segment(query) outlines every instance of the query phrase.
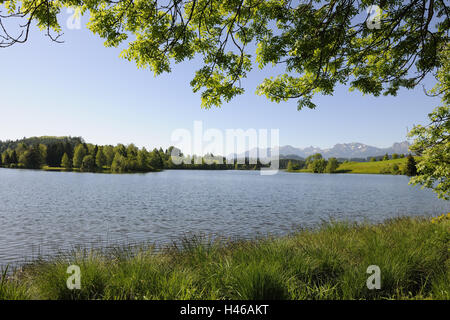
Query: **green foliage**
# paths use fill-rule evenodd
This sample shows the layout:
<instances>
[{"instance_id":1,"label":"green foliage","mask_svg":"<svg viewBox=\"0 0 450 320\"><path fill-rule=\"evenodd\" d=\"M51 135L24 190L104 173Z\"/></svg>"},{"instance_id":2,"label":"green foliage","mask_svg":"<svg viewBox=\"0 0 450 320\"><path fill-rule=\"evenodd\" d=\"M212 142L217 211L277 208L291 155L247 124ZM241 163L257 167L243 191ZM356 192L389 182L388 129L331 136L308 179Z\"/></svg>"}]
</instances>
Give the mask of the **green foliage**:
<instances>
[{"instance_id":1,"label":"green foliage","mask_svg":"<svg viewBox=\"0 0 450 320\"><path fill-rule=\"evenodd\" d=\"M114 148L115 147L107 145L109 146L103 146L102 150L104 155L105 155L105 165L109 167L110 167L114 158L115 153L114 152Z\"/></svg>"},{"instance_id":2,"label":"green foliage","mask_svg":"<svg viewBox=\"0 0 450 320\"><path fill-rule=\"evenodd\" d=\"M300 158L295 158L291 159L282 157L279 160L279 169L287 169L289 162L291 162L292 166L292 170L298 170L302 169L305 165L305 160Z\"/></svg>"},{"instance_id":3,"label":"green foliage","mask_svg":"<svg viewBox=\"0 0 450 320\"><path fill-rule=\"evenodd\" d=\"M407 158L407 163L405 169L405 174L408 176L415 176L417 175L417 171L416 162L414 158L410 153Z\"/></svg>"},{"instance_id":4,"label":"green foliage","mask_svg":"<svg viewBox=\"0 0 450 320\"><path fill-rule=\"evenodd\" d=\"M118 154L124 157L128 156L127 155L127 151L126 148L123 144L119 144L114 148L115 154Z\"/></svg>"},{"instance_id":5,"label":"green foliage","mask_svg":"<svg viewBox=\"0 0 450 320\"><path fill-rule=\"evenodd\" d=\"M110 171L123 173L140 172L147 172L167 168L170 163L170 150L175 150L173 146L165 152L155 148L151 154L145 148L139 149L134 144L126 145L120 144L115 147L108 145L100 146L84 142L83 138L51 137L34 137L32 138L25 138L21 140L0 142L0 147L5 146L11 146L15 149L6 148L2 153L0 157L0 165L9 168L31 168L35 169L40 168L52 171L60 171L73 168L77 171L106 172ZM113 162L115 154L119 154L122 157L117 159L113 167ZM25 143L30 141L42 143L29 146ZM172 166L175 168L190 168L182 166ZM216 169L222 168L220 167L213 167ZM224 165L224 169L229 168Z\"/></svg>"},{"instance_id":6,"label":"green foliage","mask_svg":"<svg viewBox=\"0 0 450 320\"><path fill-rule=\"evenodd\" d=\"M7 167L11 162L9 152L8 150L3 152L1 158L2 156L2 164Z\"/></svg>"},{"instance_id":7,"label":"green foliage","mask_svg":"<svg viewBox=\"0 0 450 320\"><path fill-rule=\"evenodd\" d=\"M116 152L111 166L111 171L116 173L120 173L125 171L126 165L126 158L118 152Z\"/></svg>"},{"instance_id":8,"label":"green foliage","mask_svg":"<svg viewBox=\"0 0 450 320\"><path fill-rule=\"evenodd\" d=\"M70 158L71 156L69 149L73 149L77 144L83 143L83 139L80 137L64 137L44 136L39 137L33 137L16 140L14 141L10 140L4 141L0 141L0 151L2 152L8 149L12 150L16 150L19 155L23 153L28 147L37 144L42 144L48 147L47 152L50 152L49 149L56 149L60 147L59 144L63 144L66 153L67 151Z\"/></svg>"},{"instance_id":9,"label":"green foliage","mask_svg":"<svg viewBox=\"0 0 450 320\"><path fill-rule=\"evenodd\" d=\"M191 84L194 92L201 91L202 107L218 106L244 92L241 82L252 68L252 61L256 61L260 69L270 66L283 68L280 74L265 79L257 88L257 93L275 102L297 99L299 109L304 107L315 108L312 98L315 94L332 95L336 85L349 83L352 90L356 89L365 94L381 95L395 95L401 87L410 89L418 85L425 76L440 67L438 56L447 42L449 25L448 10L444 0L436 0L419 4L393 0L383 1L381 7L383 11L381 29L369 29L366 24L366 10L372 2L356 2L340 1L320 2L316 1L236 0L213 1L207 0L188 1L180 0L169 0L163 3L156 1L61 0L47 2L8 0L3 3L13 17L23 16L22 30L3 30L0 48L26 41L30 25L35 23L54 41L61 30L58 15L64 7L73 7L90 16L88 28L105 40L105 46L124 48L120 56L134 62L140 68L149 68L157 75L171 71L174 64L195 58L202 59L202 65L196 72ZM1 25L11 25L5 21ZM18 34L18 38L8 36Z\"/></svg>"},{"instance_id":10,"label":"green foliage","mask_svg":"<svg viewBox=\"0 0 450 320\"><path fill-rule=\"evenodd\" d=\"M83 144L80 144L75 147L73 159L73 167L76 168L81 168L83 160L87 153L87 151Z\"/></svg>"},{"instance_id":11,"label":"green foliage","mask_svg":"<svg viewBox=\"0 0 450 320\"><path fill-rule=\"evenodd\" d=\"M150 166L154 168L159 169L164 167L164 164L160 151L159 152L156 148L150 153L149 158L149 162Z\"/></svg>"},{"instance_id":12,"label":"green foliage","mask_svg":"<svg viewBox=\"0 0 450 320\"><path fill-rule=\"evenodd\" d=\"M103 151L103 149L104 148L100 147L97 152L96 155L95 162L97 167L101 169L102 168L106 165L107 161L107 159Z\"/></svg>"},{"instance_id":13,"label":"green foliage","mask_svg":"<svg viewBox=\"0 0 450 320\"><path fill-rule=\"evenodd\" d=\"M315 160L319 160L323 158L321 154L320 153L316 153L316 154L311 155L306 158L305 161L305 165L308 166Z\"/></svg>"},{"instance_id":14,"label":"green foliage","mask_svg":"<svg viewBox=\"0 0 450 320\"><path fill-rule=\"evenodd\" d=\"M392 168L391 169L391 173L395 175L397 174L401 174L401 172L398 165L397 164L393 164Z\"/></svg>"},{"instance_id":15,"label":"green foliage","mask_svg":"<svg viewBox=\"0 0 450 320\"><path fill-rule=\"evenodd\" d=\"M10 159L10 163L18 164L16 163L18 163L18 159L17 154L15 150L14 149L11 153Z\"/></svg>"},{"instance_id":16,"label":"green foliage","mask_svg":"<svg viewBox=\"0 0 450 320\"><path fill-rule=\"evenodd\" d=\"M337 159L333 157L328 159L327 165L325 169L325 172L330 173L335 173L339 165Z\"/></svg>"},{"instance_id":17,"label":"green foliage","mask_svg":"<svg viewBox=\"0 0 450 320\"><path fill-rule=\"evenodd\" d=\"M292 161L289 161L286 169L288 171L293 171L294 170L293 166Z\"/></svg>"},{"instance_id":18,"label":"green foliage","mask_svg":"<svg viewBox=\"0 0 450 320\"><path fill-rule=\"evenodd\" d=\"M325 224L315 229L303 229L288 236L277 238L266 237L256 240L234 241L209 241L203 238L189 238L160 250L151 246L139 246L99 250L81 250L67 253L49 260L39 260L26 266L16 276L0 281L0 299L145 299L243 299L247 300L264 299L437 299L450 300L450 288L448 244L450 233L450 219L444 218L397 218L377 225L340 222ZM72 264L79 265L82 273L81 290L69 290L66 285L67 267ZM381 290L370 290L366 287L367 269L372 264L381 268Z\"/></svg>"},{"instance_id":19,"label":"green foliage","mask_svg":"<svg viewBox=\"0 0 450 320\"><path fill-rule=\"evenodd\" d=\"M39 147L43 145L34 145L29 149L24 152L19 158L19 162L24 165L25 168L35 169L39 169L43 164L43 160L42 149Z\"/></svg>"},{"instance_id":20,"label":"green foliage","mask_svg":"<svg viewBox=\"0 0 450 320\"><path fill-rule=\"evenodd\" d=\"M324 160L320 154L317 154L313 156L312 161L311 163L311 160L308 161L309 156L306 160L306 162L310 164L308 164L308 169L315 173L324 173L327 165L327 161L325 159Z\"/></svg>"},{"instance_id":21,"label":"green foliage","mask_svg":"<svg viewBox=\"0 0 450 320\"><path fill-rule=\"evenodd\" d=\"M404 168L406 167L406 158L402 159L395 159L384 161L379 161L371 162L373 161L365 162L345 162L339 165L337 172L344 173L372 174L393 174L393 167L396 166L398 167L398 172L396 170L395 174L399 174L399 173L404 172Z\"/></svg>"},{"instance_id":22,"label":"green foliage","mask_svg":"<svg viewBox=\"0 0 450 320\"><path fill-rule=\"evenodd\" d=\"M386 153L383 158L382 161L386 161L389 160L389 155Z\"/></svg>"},{"instance_id":23,"label":"green foliage","mask_svg":"<svg viewBox=\"0 0 450 320\"><path fill-rule=\"evenodd\" d=\"M442 106L437 107L428 116L431 123L427 126L417 125L409 132L409 136L415 138L413 145L410 148L411 151L421 156L417 164L417 175L411 178L410 183L415 184L419 184L425 187L430 188L436 193L439 198L446 199L450 199L450 89L450 46L447 46L445 52L441 54L441 67L437 75L438 81L437 85L430 91L430 94L440 95L442 99Z\"/></svg>"},{"instance_id":24,"label":"green foliage","mask_svg":"<svg viewBox=\"0 0 450 320\"><path fill-rule=\"evenodd\" d=\"M38 147L39 147L39 151L41 160L40 159L41 164L44 164L46 159L47 159L47 146L43 144L39 144Z\"/></svg>"},{"instance_id":25,"label":"green foliage","mask_svg":"<svg viewBox=\"0 0 450 320\"><path fill-rule=\"evenodd\" d=\"M8 267L0 269L0 300L19 300L30 299L30 295L27 292L27 288L21 283L16 279L8 278Z\"/></svg>"},{"instance_id":26,"label":"green foliage","mask_svg":"<svg viewBox=\"0 0 450 320\"><path fill-rule=\"evenodd\" d=\"M85 143L84 145L87 152L86 151L86 155L90 155L95 159L98 149L98 147L99 146L88 143Z\"/></svg>"},{"instance_id":27,"label":"green foliage","mask_svg":"<svg viewBox=\"0 0 450 320\"><path fill-rule=\"evenodd\" d=\"M70 169L72 166L72 162L69 157L67 153L64 153L64 154L61 161L61 166L66 169Z\"/></svg>"},{"instance_id":28,"label":"green foliage","mask_svg":"<svg viewBox=\"0 0 450 320\"><path fill-rule=\"evenodd\" d=\"M149 163L149 158L150 154L146 149L145 146L143 149L138 151L137 156L137 165L139 169L139 170L144 171L148 171L146 170L152 169Z\"/></svg>"},{"instance_id":29,"label":"green foliage","mask_svg":"<svg viewBox=\"0 0 450 320\"><path fill-rule=\"evenodd\" d=\"M411 184L419 184L432 189L436 192L439 198L450 199L450 142L449 138L450 126L450 108L448 104L437 108L428 115L432 123L426 127L419 125L413 128L409 135L417 137L410 149L420 155L421 157L417 164L417 175L411 179Z\"/></svg>"},{"instance_id":30,"label":"green foliage","mask_svg":"<svg viewBox=\"0 0 450 320\"><path fill-rule=\"evenodd\" d=\"M43 165L44 165L47 154L46 150L47 150L46 146L42 144L36 144L31 146L27 146L24 144L18 144L16 148L12 150L7 148L1 155L1 165L8 168L22 168L39 169Z\"/></svg>"},{"instance_id":31,"label":"green foliage","mask_svg":"<svg viewBox=\"0 0 450 320\"><path fill-rule=\"evenodd\" d=\"M72 151L71 150L71 146L70 145L66 146L63 142L56 141L58 142L54 142L47 145L47 151L46 164L53 167L57 167L61 165L63 155L65 153L69 156L68 152Z\"/></svg>"},{"instance_id":32,"label":"green foliage","mask_svg":"<svg viewBox=\"0 0 450 320\"><path fill-rule=\"evenodd\" d=\"M96 167L95 162L95 160L93 156L89 154L89 155L84 156L83 161L82 159L82 164L80 169L83 171L90 171L90 172L94 171Z\"/></svg>"}]
</instances>

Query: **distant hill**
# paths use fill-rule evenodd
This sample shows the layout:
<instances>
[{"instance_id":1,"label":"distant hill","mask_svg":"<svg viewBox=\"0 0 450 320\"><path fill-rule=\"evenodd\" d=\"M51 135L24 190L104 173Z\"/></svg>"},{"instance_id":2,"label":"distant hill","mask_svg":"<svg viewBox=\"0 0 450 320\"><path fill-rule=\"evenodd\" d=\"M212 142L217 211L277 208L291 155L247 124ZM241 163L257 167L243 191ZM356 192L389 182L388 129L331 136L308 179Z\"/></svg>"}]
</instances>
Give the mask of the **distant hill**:
<instances>
[{"instance_id":1,"label":"distant hill","mask_svg":"<svg viewBox=\"0 0 450 320\"><path fill-rule=\"evenodd\" d=\"M65 143L69 143L70 145L74 146L80 143L84 143L83 138L79 137L70 137L64 136L60 137L52 136L43 136L39 137L33 137L20 139L16 140L12 140L0 141L0 153L8 149L15 149L19 143L23 143L29 146L36 144L43 144L47 146L59 142Z\"/></svg>"},{"instance_id":2,"label":"distant hill","mask_svg":"<svg viewBox=\"0 0 450 320\"><path fill-rule=\"evenodd\" d=\"M305 158L299 156L294 154L287 154L285 155L280 155L280 159L286 159L301 160L305 160Z\"/></svg>"}]
</instances>

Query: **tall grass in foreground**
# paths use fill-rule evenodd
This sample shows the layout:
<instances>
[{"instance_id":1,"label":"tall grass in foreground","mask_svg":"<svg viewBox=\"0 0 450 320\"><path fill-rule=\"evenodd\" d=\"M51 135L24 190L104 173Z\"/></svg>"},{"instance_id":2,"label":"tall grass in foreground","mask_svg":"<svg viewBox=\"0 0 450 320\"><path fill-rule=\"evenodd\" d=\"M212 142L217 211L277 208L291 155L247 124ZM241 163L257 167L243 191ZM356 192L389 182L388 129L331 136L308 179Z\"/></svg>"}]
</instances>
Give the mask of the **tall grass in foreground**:
<instances>
[{"instance_id":1,"label":"tall grass in foreground","mask_svg":"<svg viewBox=\"0 0 450 320\"><path fill-rule=\"evenodd\" d=\"M110 251L81 250L47 261L37 261L16 272L9 278L3 275L0 284L0 299L450 299L450 215L432 221L426 218L401 218L390 220L378 225L342 223L330 223L313 230L303 230L286 237L233 242L209 241L192 238L158 252L151 247L126 248ZM75 264L81 268L81 290L70 290L66 288L67 266ZM369 265L378 265L381 270L381 290L369 290L365 283L370 275L365 272Z\"/></svg>"}]
</instances>

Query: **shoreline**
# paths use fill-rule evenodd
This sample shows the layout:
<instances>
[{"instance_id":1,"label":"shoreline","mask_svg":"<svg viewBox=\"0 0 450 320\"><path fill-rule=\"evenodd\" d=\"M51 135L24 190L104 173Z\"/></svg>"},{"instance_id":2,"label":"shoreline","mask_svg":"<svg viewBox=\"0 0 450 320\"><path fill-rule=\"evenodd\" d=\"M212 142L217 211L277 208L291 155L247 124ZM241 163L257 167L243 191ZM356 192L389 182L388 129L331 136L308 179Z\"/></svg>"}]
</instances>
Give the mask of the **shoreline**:
<instances>
[{"instance_id":1,"label":"shoreline","mask_svg":"<svg viewBox=\"0 0 450 320\"><path fill-rule=\"evenodd\" d=\"M201 171L259 171L259 169L235 169L231 168L219 169L193 168L173 168L155 169L151 171L144 171L122 172L112 172L108 170L98 171L83 171L79 169L68 169L57 167L44 167L39 169L27 168L12 168L1 166L0 165L0 169L25 170L39 171L52 172L62 172L85 173L108 174L143 174L171 170L175 171L182 170L190 171L194 170ZM323 174L357 174L390 175L407 176L403 174L384 173L378 172L354 172L343 170L338 170L332 173L316 173L311 171L307 169L291 170L283 169L279 169L280 172L295 173Z\"/></svg>"},{"instance_id":2,"label":"shoreline","mask_svg":"<svg viewBox=\"0 0 450 320\"><path fill-rule=\"evenodd\" d=\"M379 224L339 222L329 222L312 229L304 229L285 236L235 241L208 241L194 237L157 251L152 247L134 248L130 246L118 247L111 250L86 250L67 252L61 256L45 260L35 260L0 281L0 299L195 299L295 299L450 299L450 258L448 254L450 239L450 213L432 219L423 217L414 218L408 217L389 219ZM82 285L80 290L69 290L66 286L68 265L79 265L82 273ZM370 290L366 288L367 273L366 268L371 265L379 265L381 272L381 290Z\"/></svg>"}]
</instances>

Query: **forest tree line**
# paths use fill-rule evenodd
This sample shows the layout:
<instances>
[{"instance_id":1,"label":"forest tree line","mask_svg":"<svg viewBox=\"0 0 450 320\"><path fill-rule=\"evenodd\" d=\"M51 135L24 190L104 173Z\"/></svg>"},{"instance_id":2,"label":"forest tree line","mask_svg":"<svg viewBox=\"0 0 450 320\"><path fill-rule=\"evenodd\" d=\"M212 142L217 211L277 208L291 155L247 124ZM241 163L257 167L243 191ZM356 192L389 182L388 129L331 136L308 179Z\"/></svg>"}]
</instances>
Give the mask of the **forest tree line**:
<instances>
[{"instance_id":1,"label":"forest tree line","mask_svg":"<svg viewBox=\"0 0 450 320\"><path fill-rule=\"evenodd\" d=\"M29 169L58 168L69 171L125 173L130 172L147 172L165 169L191 169L214 170L258 170L263 167L269 167L271 164L263 164L258 160L246 158L235 159L229 164L226 158L212 155L185 157L180 150L172 146L165 150L161 148L148 151L145 147L139 148L132 144L127 145L121 144L113 145L96 145L86 142L80 137L35 137L12 141L0 141L0 166L7 168L25 168ZM175 164L172 160L172 154L185 160L182 164ZM287 168L288 159L280 159L280 169ZM296 165L303 166L304 160L292 160Z\"/></svg>"},{"instance_id":2,"label":"forest tree line","mask_svg":"<svg viewBox=\"0 0 450 320\"><path fill-rule=\"evenodd\" d=\"M210 154L203 156L186 156L178 149L172 146L165 150L161 148L148 151L145 147L139 148L132 144L127 145L121 144L113 145L97 145L86 143L82 137L54 137L47 136L29 138L13 141L0 141L0 166L8 168L48 169L53 168L70 171L126 173L131 172L147 172L165 169L237 170L257 170L271 165L262 163L257 159L241 158L230 161L223 157ZM291 171L306 169L318 173L335 173L340 163L348 162L348 160L332 158L324 159L321 154L314 154L304 159L295 159L283 158L279 159L279 168ZM385 156L368 157L368 161L383 161L391 159L405 158L403 154L383 155ZM397 169L398 172L389 172L396 174L405 174ZM176 160L185 160L180 165ZM175 164L171 159L175 159Z\"/></svg>"},{"instance_id":3,"label":"forest tree line","mask_svg":"<svg viewBox=\"0 0 450 320\"><path fill-rule=\"evenodd\" d=\"M128 172L145 172L158 170L165 168L165 162L169 161L168 150L164 152L161 148L148 151L144 148L139 148L132 144L127 145L119 144L115 146L109 145L100 146L84 142L83 138L59 137L39 137L12 141L0 142L0 149L1 153L0 162L1 167L14 168L20 168L39 169L43 167L62 168L67 170L71 170L93 172L113 172L117 173Z\"/></svg>"}]
</instances>

